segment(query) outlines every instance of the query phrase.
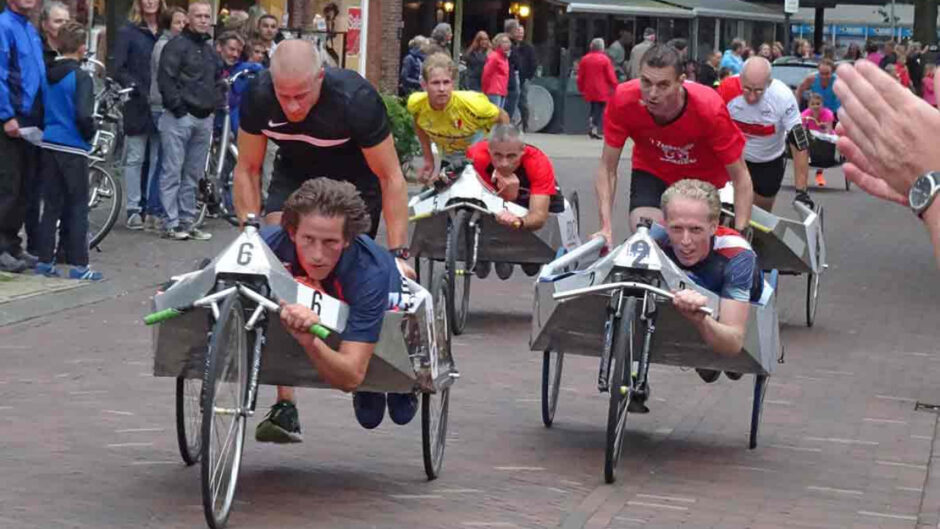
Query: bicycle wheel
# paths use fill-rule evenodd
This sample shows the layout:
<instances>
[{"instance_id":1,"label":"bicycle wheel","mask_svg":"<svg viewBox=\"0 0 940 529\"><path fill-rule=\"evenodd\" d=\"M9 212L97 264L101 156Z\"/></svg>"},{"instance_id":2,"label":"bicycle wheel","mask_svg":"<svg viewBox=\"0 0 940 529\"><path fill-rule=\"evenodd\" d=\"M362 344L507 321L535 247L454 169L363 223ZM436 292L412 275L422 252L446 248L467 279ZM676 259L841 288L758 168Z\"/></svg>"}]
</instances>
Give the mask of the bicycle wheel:
<instances>
[{"instance_id":1,"label":"bicycle wheel","mask_svg":"<svg viewBox=\"0 0 940 529\"><path fill-rule=\"evenodd\" d=\"M807 276L806 311L806 319L807 327L814 327L818 303L820 279L820 273L810 272ZM815 248L817 260L821 259L822 244L820 238L817 236ZM819 214L822 223L822 212L820 207ZM822 266L820 263L819 270L822 271Z\"/></svg>"},{"instance_id":2,"label":"bicycle wheel","mask_svg":"<svg viewBox=\"0 0 940 529\"><path fill-rule=\"evenodd\" d=\"M445 254L445 272L449 289L448 304L448 315L451 330L454 335L459 335L463 333L468 315L471 276L469 272L472 256L472 235L468 229L469 225L469 212L463 210L458 212L449 222Z\"/></svg>"},{"instance_id":3,"label":"bicycle wheel","mask_svg":"<svg viewBox=\"0 0 940 529\"><path fill-rule=\"evenodd\" d=\"M449 405L449 394L450 386L433 393L422 393L422 449L424 466L428 480L434 480L439 476L442 465L445 446ZM445 280L445 276L441 275L436 280L432 291L434 306L435 320L434 324L439 360L451 361L450 348L450 330L446 310L449 289Z\"/></svg>"},{"instance_id":4,"label":"bicycle wheel","mask_svg":"<svg viewBox=\"0 0 940 529\"><path fill-rule=\"evenodd\" d=\"M557 351L554 354L554 361L552 360L552 350L547 350L543 354L542 371L541 400L542 417L543 423L546 427L551 427L556 409L559 395L559 389L563 365L564 353Z\"/></svg>"},{"instance_id":5,"label":"bicycle wheel","mask_svg":"<svg viewBox=\"0 0 940 529\"><path fill-rule=\"evenodd\" d=\"M110 173L96 163L89 168L89 205L88 218L89 226L88 233L90 250L97 247L110 231L117 220L124 201L123 186L120 180L115 179Z\"/></svg>"},{"instance_id":6,"label":"bicycle wheel","mask_svg":"<svg viewBox=\"0 0 940 529\"><path fill-rule=\"evenodd\" d=\"M201 469L203 507L208 525L213 529L219 529L225 526L233 502L242 454L246 417L245 409L248 380L248 341L243 307L238 295L233 294L226 298L220 310L210 339L204 384L201 433L202 440Z\"/></svg>"},{"instance_id":7,"label":"bicycle wheel","mask_svg":"<svg viewBox=\"0 0 940 529\"><path fill-rule=\"evenodd\" d=\"M191 466L199 461L201 453L201 425L202 421L201 402L202 379L189 379L181 375L176 381L176 424L178 445L182 459L187 466Z\"/></svg>"},{"instance_id":8,"label":"bicycle wheel","mask_svg":"<svg viewBox=\"0 0 940 529\"><path fill-rule=\"evenodd\" d=\"M627 298L620 318L612 314L610 318L613 337L612 343L609 394L609 403L606 438L604 475L606 483L613 483L616 479L616 468L619 463L623 446L623 440L628 412L627 409L632 390L631 373L636 332L635 325L636 302L635 298Z\"/></svg>"}]
</instances>

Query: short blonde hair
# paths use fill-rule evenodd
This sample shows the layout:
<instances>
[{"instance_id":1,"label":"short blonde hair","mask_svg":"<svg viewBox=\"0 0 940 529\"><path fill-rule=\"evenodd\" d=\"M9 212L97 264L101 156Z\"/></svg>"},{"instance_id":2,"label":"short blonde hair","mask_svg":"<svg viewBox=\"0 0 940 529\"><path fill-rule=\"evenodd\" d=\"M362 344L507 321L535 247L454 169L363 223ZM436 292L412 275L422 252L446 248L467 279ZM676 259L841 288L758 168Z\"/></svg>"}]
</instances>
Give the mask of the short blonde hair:
<instances>
[{"instance_id":1,"label":"short blonde hair","mask_svg":"<svg viewBox=\"0 0 940 529\"><path fill-rule=\"evenodd\" d=\"M444 52L436 52L426 58L422 66L422 74L425 81L429 81L432 70L437 69L444 69L452 79L457 79L458 69L452 58Z\"/></svg>"},{"instance_id":2,"label":"short blonde hair","mask_svg":"<svg viewBox=\"0 0 940 529\"><path fill-rule=\"evenodd\" d=\"M683 179L671 185L663 194L661 198L661 208L665 216L667 214L669 202L676 198L682 198L701 201L706 203L709 211L708 217L709 221L718 221L721 211L721 204L718 192L715 186L705 181L693 179Z\"/></svg>"}]
</instances>

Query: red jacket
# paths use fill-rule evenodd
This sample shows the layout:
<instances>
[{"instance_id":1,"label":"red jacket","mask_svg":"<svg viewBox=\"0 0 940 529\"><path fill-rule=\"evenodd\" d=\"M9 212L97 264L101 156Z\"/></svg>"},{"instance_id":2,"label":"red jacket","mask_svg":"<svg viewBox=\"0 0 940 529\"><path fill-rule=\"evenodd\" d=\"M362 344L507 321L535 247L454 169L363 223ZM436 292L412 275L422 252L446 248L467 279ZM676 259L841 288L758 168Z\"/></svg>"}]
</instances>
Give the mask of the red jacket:
<instances>
[{"instance_id":1,"label":"red jacket","mask_svg":"<svg viewBox=\"0 0 940 529\"><path fill-rule=\"evenodd\" d=\"M618 83L611 60L603 51L592 51L585 55L579 63L577 75L577 88L587 102L607 102L616 88Z\"/></svg>"},{"instance_id":2,"label":"red jacket","mask_svg":"<svg viewBox=\"0 0 940 529\"><path fill-rule=\"evenodd\" d=\"M497 48L488 53L482 76L482 92L487 95L492 95L507 96L508 92L509 72L509 66L508 59L501 49Z\"/></svg>"}]
</instances>

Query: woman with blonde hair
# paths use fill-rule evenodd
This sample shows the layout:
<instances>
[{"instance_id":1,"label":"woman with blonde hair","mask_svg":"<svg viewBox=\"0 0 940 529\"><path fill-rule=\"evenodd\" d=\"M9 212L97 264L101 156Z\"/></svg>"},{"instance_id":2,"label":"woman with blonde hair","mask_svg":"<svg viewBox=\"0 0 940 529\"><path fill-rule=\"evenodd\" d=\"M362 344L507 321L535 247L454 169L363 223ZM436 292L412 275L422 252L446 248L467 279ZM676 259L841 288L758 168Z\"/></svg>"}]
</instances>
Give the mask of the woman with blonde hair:
<instances>
[{"instance_id":1,"label":"woman with blonde hair","mask_svg":"<svg viewBox=\"0 0 940 529\"><path fill-rule=\"evenodd\" d=\"M130 10L127 23L120 29L116 39L112 62L116 79L123 87L135 87L123 108L125 143L125 156L124 173L127 217L126 227L133 230L143 230L142 208L147 203L141 173L144 159L148 146L152 150L159 148L159 135L152 120L148 95L151 83L151 60L153 49L160 35L159 20L166 7L163 0L135 0ZM151 166L148 177L153 179L156 168Z\"/></svg>"}]
</instances>

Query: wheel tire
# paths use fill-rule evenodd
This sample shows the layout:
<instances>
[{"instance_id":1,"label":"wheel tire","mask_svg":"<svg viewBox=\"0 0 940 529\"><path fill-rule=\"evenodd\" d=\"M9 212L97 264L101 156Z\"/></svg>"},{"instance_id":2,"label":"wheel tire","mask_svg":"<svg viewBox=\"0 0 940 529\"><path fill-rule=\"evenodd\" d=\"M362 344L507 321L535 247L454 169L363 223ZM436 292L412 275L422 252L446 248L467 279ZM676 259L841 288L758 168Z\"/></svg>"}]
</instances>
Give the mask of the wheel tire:
<instances>
[{"instance_id":1,"label":"wheel tire","mask_svg":"<svg viewBox=\"0 0 940 529\"><path fill-rule=\"evenodd\" d=\"M210 529L220 529L225 526L233 503L242 453L246 424L245 408L248 379L248 336L244 329L245 321L244 309L238 295L233 294L226 298L222 305L210 339L204 384L201 438L205 441L202 445L201 464L202 495L205 516ZM214 433L217 424L227 417L233 418L226 433ZM232 388L229 400L225 402L218 401L223 384ZM215 439L223 439L221 450L213 449ZM223 414L216 413L223 409L228 412Z\"/></svg>"},{"instance_id":2,"label":"wheel tire","mask_svg":"<svg viewBox=\"0 0 940 529\"><path fill-rule=\"evenodd\" d=\"M176 425L178 445L182 459L187 466L193 465L200 460L201 452L201 430L202 416L201 407L202 379L188 379L183 376L176 378Z\"/></svg>"},{"instance_id":3,"label":"wheel tire","mask_svg":"<svg viewBox=\"0 0 940 529\"><path fill-rule=\"evenodd\" d=\"M631 390L631 373L633 358L633 348L636 332L634 325L636 310L636 300L630 297L625 304L621 318L612 317L613 334L609 391L609 404L606 437L604 474L606 483L613 483L616 479L616 470L621 456ZM628 388L625 393L620 392L623 386Z\"/></svg>"},{"instance_id":4,"label":"wheel tire","mask_svg":"<svg viewBox=\"0 0 940 529\"><path fill-rule=\"evenodd\" d=\"M96 164L89 168L89 210L88 214L89 226L88 232L90 249L96 248L108 234L116 222L119 216L124 203L124 193L122 181L114 178L110 172Z\"/></svg>"},{"instance_id":5,"label":"wheel tire","mask_svg":"<svg viewBox=\"0 0 940 529\"><path fill-rule=\"evenodd\" d=\"M560 382L563 369L564 353L559 351L555 352L553 361L551 350L546 350L543 354L542 370L541 401L542 419L545 427L552 427L559 396Z\"/></svg>"},{"instance_id":6,"label":"wheel tire","mask_svg":"<svg viewBox=\"0 0 940 529\"><path fill-rule=\"evenodd\" d=\"M850 180L846 177L844 175L845 189L846 191L850 191L851 185L851 184Z\"/></svg>"},{"instance_id":7,"label":"wheel tire","mask_svg":"<svg viewBox=\"0 0 940 529\"><path fill-rule=\"evenodd\" d=\"M762 416L762 410L768 383L769 375L755 375L755 381L749 439L749 449L756 449L760 423Z\"/></svg>"},{"instance_id":8,"label":"wheel tire","mask_svg":"<svg viewBox=\"0 0 940 529\"><path fill-rule=\"evenodd\" d=\"M820 274L811 272L807 276L806 309L806 321L807 327L811 328L814 326L818 303L820 279ZM816 245L816 251L817 259L820 259L821 245L820 240L817 236ZM822 209L819 210L821 224L823 220L822 213Z\"/></svg>"},{"instance_id":9,"label":"wheel tire","mask_svg":"<svg viewBox=\"0 0 940 529\"><path fill-rule=\"evenodd\" d=\"M578 232L580 235L580 211L579 196L577 191L572 191L569 195L568 200L571 205L574 212Z\"/></svg>"},{"instance_id":10,"label":"wheel tire","mask_svg":"<svg viewBox=\"0 0 940 529\"><path fill-rule=\"evenodd\" d=\"M422 449L424 466L428 480L434 480L439 476L442 467L446 437L450 386L435 393L422 393L422 408L421 412L422 426ZM434 328L437 333L438 355L439 361L444 359L451 362L450 345L450 330L446 307L449 294L449 288L445 279L446 275L440 275L435 281L432 291L435 319Z\"/></svg>"},{"instance_id":11,"label":"wheel tire","mask_svg":"<svg viewBox=\"0 0 940 529\"><path fill-rule=\"evenodd\" d=\"M472 238L468 230L468 223L469 211L459 211L448 224L447 240L445 255L445 271L448 287L448 315L451 332L455 335L461 335L465 328L469 309L470 283L472 274L468 273L467 259L472 251ZM463 242L464 260L459 259L461 240Z\"/></svg>"}]
</instances>

